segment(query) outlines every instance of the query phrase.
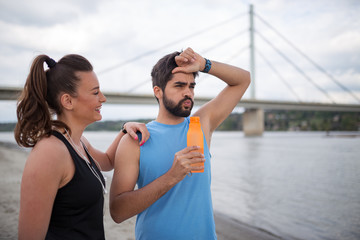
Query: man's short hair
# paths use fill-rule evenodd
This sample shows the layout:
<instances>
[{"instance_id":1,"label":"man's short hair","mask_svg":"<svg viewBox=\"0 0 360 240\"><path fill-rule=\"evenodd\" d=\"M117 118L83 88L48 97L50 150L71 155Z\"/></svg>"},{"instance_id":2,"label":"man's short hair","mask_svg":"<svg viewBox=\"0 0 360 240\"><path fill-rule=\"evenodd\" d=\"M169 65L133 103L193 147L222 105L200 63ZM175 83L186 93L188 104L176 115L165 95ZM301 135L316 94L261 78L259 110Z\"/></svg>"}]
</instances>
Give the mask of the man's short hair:
<instances>
[{"instance_id":1,"label":"man's short hair","mask_svg":"<svg viewBox=\"0 0 360 240\"><path fill-rule=\"evenodd\" d=\"M161 88L164 92L167 82L171 80L173 76L172 71L174 68L178 67L178 66L175 61L175 57L181 54L181 52L176 51L161 58L154 66L151 73L153 87L157 86ZM195 79L198 75L198 72L193 73Z\"/></svg>"}]
</instances>

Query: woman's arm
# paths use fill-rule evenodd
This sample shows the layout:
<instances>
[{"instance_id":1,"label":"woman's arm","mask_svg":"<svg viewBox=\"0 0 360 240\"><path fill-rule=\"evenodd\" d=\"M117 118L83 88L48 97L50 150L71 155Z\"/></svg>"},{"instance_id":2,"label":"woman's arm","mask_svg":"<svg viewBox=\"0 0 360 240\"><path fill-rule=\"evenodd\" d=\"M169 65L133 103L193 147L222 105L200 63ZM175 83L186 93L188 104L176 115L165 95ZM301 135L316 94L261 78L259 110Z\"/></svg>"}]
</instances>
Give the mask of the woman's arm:
<instances>
[{"instance_id":1,"label":"woman's arm","mask_svg":"<svg viewBox=\"0 0 360 240\"><path fill-rule=\"evenodd\" d=\"M64 156L71 156L63 143L53 137L43 139L37 143L30 153L25 165L22 177L21 185L20 204L19 222L18 229L18 240L44 239L47 232L51 215L55 197L59 188L65 185L72 177L74 171L74 167L72 161Z\"/></svg>"},{"instance_id":2,"label":"woman's arm","mask_svg":"<svg viewBox=\"0 0 360 240\"><path fill-rule=\"evenodd\" d=\"M88 140L84 137L82 137L82 140L85 144L93 158L99 163L102 171L111 171L114 167L114 162L116 150L121 139L125 134L123 131L120 131L114 140L105 152L98 150L92 146ZM132 122L127 122L124 126L124 128L127 132L133 139L138 140L136 132L141 132L143 138L139 142L140 147L142 145L149 139L150 135L144 123Z\"/></svg>"}]
</instances>

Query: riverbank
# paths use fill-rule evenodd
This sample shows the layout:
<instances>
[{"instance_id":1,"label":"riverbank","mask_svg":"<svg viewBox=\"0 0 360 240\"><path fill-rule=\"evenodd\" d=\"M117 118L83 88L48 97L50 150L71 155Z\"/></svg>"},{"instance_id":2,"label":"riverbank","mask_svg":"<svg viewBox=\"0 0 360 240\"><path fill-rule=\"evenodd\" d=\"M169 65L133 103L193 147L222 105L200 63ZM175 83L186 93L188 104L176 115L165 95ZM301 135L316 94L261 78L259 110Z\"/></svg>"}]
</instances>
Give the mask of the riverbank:
<instances>
[{"instance_id":1,"label":"riverbank","mask_svg":"<svg viewBox=\"0 0 360 240\"><path fill-rule=\"evenodd\" d=\"M0 239L17 239L17 230L19 209L21 176L28 153L29 152L12 143L8 143L0 142L0 228ZM241 223L222 214L215 213L216 229L219 240L275 240L279 238L266 232ZM105 227L106 239L111 240L115 239L124 240L130 240L134 239L134 231L135 217L132 218L120 224L117 224L113 222L110 216L108 206L108 194L106 194L104 223ZM106 181L111 183L111 178Z\"/></svg>"}]
</instances>

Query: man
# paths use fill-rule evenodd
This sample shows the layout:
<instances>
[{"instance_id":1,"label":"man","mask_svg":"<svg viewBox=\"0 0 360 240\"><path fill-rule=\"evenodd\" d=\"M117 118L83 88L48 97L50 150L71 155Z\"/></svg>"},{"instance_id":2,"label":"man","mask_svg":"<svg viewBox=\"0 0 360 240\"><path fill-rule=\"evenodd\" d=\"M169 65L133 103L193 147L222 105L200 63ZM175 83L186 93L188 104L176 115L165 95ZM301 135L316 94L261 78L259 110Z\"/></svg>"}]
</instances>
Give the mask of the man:
<instances>
[{"instance_id":1,"label":"man","mask_svg":"<svg viewBox=\"0 0 360 240\"><path fill-rule=\"evenodd\" d=\"M230 114L245 92L250 83L250 76L248 72L239 68L222 63L207 60L189 48L180 53L176 52L165 56L155 65L152 71L153 91L159 105L159 110L156 120L146 124L151 136L142 147L129 136L124 136L119 144L115 160L114 173L110 193L110 212L114 221L119 223L133 216L138 214L136 225L136 239L207 239L217 239L215 229L210 188L211 179L209 150L212 133L226 118ZM193 116L199 116L204 136L204 154L194 152L199 146L187 147L186 136L189 125L189 116L193 106L195 79L198 71L206 72L224 81L227 85L217 96L199 109ZM204 167L194 167L190 164L204 161ZM191 171L199 170L205 168L204 173L192 173ZM134 190L136 183L139 189Z\"/></svg>"}]
</instances>

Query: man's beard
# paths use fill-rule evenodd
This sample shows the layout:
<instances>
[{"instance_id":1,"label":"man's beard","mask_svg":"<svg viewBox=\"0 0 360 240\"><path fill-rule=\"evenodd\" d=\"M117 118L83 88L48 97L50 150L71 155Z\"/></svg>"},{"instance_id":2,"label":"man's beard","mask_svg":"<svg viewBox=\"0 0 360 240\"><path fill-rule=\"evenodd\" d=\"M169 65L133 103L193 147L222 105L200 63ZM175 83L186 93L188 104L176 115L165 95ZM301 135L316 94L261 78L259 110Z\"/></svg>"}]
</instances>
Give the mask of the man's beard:
<instances>
[{"instance_id":1,"label":"man's beard","mask_svg":"<svg viewBox=\"0 0 360 240\"><path fill-rule=\"evenodd\" d=\"M179 102L177 105L171 100L167 98L165 94L164 95L163 102L166 109L175 116L182 117L188 117L190 114L194 104L192 99L188 97L186 97L180 101ZM184 109L183 111L183 102L187 100L189 100L191 101L191 105L188 109Z\"/></svg>"}]
</instances>

